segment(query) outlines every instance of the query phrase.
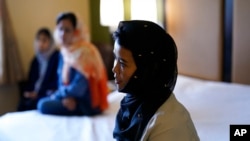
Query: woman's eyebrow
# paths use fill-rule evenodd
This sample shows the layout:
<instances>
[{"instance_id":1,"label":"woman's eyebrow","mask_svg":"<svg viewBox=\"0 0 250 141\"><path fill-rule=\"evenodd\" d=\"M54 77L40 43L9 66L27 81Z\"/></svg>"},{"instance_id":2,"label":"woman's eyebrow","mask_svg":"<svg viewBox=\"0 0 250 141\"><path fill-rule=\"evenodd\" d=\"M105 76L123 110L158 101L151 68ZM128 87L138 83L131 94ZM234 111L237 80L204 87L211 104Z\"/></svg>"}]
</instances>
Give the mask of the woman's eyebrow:
<instances>
[{"instance_id":1,"label":"woman's eyebrow","mask_svg":"<svg viewBox=\"0 0 250 141\"><path fill-rule=\"evenodd\" d=\"M122 62L127 63L128 61L122 58L119 58Z\"/></svg>"},{"instance_id":2,"label":"woman's eyebrow","mask_svg":"<svg viewBox=\"0 0 250 141\"><path fill-rule=\"evenodd\" d=\"M124 62L125 63L129 62L125 59L120 57L119 56L118 58L114 52L113 51L114 58L117 59L118 59Z\"/></svg>"}]
</instances>

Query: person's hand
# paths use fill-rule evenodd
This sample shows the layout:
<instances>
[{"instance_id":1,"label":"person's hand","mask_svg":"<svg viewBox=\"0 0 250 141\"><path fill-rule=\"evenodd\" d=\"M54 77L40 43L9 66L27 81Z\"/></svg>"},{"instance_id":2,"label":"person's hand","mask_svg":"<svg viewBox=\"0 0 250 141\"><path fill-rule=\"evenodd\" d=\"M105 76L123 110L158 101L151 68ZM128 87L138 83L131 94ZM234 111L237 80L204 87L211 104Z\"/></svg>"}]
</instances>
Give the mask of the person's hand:
<instances>
[{"instance_id":1,"label":"person's hand","mask_svg":"<svg viewBox=\"0 0 250 141\"><path fill-rule=\"evenodd\" d=\"M25 92L24 95L25 98L36 99L37 97L37 93L33 91L34 92Z\"/></svg>"},{"instance_id":2,"label":"person's hand","mask_svg":"<svg viewBox=\"0 0 250 141\"><path fill-rule=\"evenodd\" d=\"M76 109L76 104L77 104L74 98L70 97L69 97L62 99L62 101L63 106L65 106L68 110L72 111Z\"/></svg>"},{"instance_id":3,"label":"person's hand","mask_svg":"<svg viewBox=\"0 0 250 141\"><path fill-rule=\"evenodd\" d=\"M55 100L53 99L57 99L56 98L55 94L51 94L49 97L51 98L49 99Z\"/></svg>"}]
</instances>

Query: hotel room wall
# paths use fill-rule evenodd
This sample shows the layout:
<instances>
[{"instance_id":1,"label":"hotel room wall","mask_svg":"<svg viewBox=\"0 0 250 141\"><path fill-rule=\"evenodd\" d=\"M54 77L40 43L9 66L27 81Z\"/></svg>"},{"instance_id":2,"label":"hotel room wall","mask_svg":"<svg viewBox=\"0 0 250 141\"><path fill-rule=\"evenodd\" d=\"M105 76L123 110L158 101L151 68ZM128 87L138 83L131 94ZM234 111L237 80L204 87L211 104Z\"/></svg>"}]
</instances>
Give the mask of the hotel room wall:
<instances>
[{"instance_id":1,"label":"hotel room wall","mask_svg":"<svg viewBox=\"0 0 250 141\"><path fill-rule=\"evenodd\" d=\"M166 3L167 30L173 37L176 42L179 53L178 61L179 73L200 78L212 80L216 80L220 81L222 78L221 74L222 66L222 13L222 0L185 0L167 0Z\"/></svg>"},{"instance_id":2,"label":"hotel room wall","mask_svg":"<svg viewBox=\"0 0 250 141\"><path fill-rule=\"evenodd\" d=\"M250 84L250 78L249 74L250 70L250 30L249 26L250 24L250 1L248 0L234 0L233 15L233 44L232 53L233 51L232 58L232 82L247 84Z\"/></svg>"},{"instance_id":3,"label":"hotel room wall","mask_svg":"<svg viewBox=\"0 0 250 141\"><path fill-rule=\"evenodd\" d=\"M223 14L224 0L212 0L208 1L202 0L193 0L189 1L181 0L168 0L166 3L166 7L167 31L172 35L176 42L179 53L178 65L179 69L179 73L191 76L212 80L222 80L224 70L222 70L224 49L223 48ZM250 16L249 14L250 0L233 1L232 30L232 55L231 74L229 75L231 82L246 84L250 84L250 77L247 76L250 71L249 55L250 49L250 32L249 28L250 22Z\"/></svg>"},{"instance_id":4,"label":"hotel room wall","mask_svg":"<svg viewBox=\"0 0 250 141\"><path fill-rule=\"evenodd\" d=\"M102 26L100 23L100 0L91 0L89 1L90 11L90 15L91 31L91 41L95 43L101 44L105 44L110 45L112 40L111 35L111 33L109 33L109 29L108 26Z\"/></svg>"},{"instance_id":5,"label":"hotel room wall","mask_svg":"<svg viewBox=\"0 0 250 141\"><path fill-rule=\"evenodd\" d=\"M65 11L72 11L78 14L80 18L88 28L90 27L89 12L89 0L71 0L73 1L65 0L10 0L6 0L7 6L12 24L19 48L24 70L27 75L29 64L34 54L33 46L34 38L36 31L41 27L45 26L53 31L55 27L55 21L56 17L60 12ZM0 115L6 112L14 111L16 107L18 99L18 89L16 85L9 85L7 86L0 86Z\"/></svg>"}]
</instances>

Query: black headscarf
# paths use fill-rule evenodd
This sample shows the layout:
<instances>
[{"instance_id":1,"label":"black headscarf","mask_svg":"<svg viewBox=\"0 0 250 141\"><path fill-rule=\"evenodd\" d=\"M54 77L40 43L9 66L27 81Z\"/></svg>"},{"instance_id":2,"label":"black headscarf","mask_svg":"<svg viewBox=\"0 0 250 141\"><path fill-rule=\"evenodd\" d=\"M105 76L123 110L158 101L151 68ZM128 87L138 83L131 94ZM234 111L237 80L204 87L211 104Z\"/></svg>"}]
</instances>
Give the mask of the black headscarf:
<instances>
[{"instance_id":1,"label":"black headscarf","mask_svg":"<svg viewBox=\"0 0 250 141\"><path fill-rule=\"evenodd\" d=\"M120 141L136 141L140 139L145 128L148 122L158 109L169 97L174 89L177 77L177 49L174 41L170 35L158 25L149 21L144 21L135 20L131 21L124 21L120 22L117 30L114 34L114 39L123 47L131 51L136 64L137 68L127 84L121 91L127 93L121 102L121 106L117 115L115 128L113 134L114 138Z\"/></svg>"}]
</instances>

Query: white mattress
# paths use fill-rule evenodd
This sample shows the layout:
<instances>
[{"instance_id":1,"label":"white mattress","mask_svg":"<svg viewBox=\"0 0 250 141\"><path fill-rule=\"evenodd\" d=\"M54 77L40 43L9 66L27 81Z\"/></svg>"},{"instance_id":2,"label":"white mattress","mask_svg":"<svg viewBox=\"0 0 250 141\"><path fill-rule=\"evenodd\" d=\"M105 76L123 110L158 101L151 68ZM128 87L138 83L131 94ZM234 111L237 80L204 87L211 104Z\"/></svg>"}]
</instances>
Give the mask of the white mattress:
<instances>
[{"instance_id":1,"label":"white mattress","mask_svg":"<svg viewBox=\"0 0 250 141\"><path fill-rule=\"evenodd\" d=\"M233 84L205 81L184 76L179 75L176 87L174 92L177 98L189 111L194 122L201 141L229 141L229 124L250 124L250 86L246 85ZM0 141L113 141L112 134L116 113L119 107L119 103L124 94L114 92L109 95L110 108L102 115L91 117L79 117L75 116L71 117L61 116L43 115L34 110L35 111L21 112L15 112L6 114L0 117Z\"/></svg>"}]
</instances>

